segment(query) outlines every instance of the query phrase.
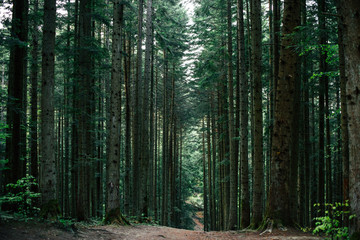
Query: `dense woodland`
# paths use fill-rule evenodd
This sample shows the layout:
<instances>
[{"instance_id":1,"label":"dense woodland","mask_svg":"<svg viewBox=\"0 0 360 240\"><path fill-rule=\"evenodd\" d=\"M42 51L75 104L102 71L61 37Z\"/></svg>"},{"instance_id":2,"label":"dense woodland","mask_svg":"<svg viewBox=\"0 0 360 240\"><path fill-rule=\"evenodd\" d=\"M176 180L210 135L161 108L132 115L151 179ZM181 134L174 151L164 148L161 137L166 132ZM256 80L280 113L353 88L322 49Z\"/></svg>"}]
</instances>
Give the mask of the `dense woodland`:
<instances>
[{"instance_id":1,"label":"dense woodland","mask_svg":"<svg viewBox=\"0 0 360 240\"><path fill-rule=\"evenodd\" d=\"M360 6L357 0L151 0L14 0L1 2L0 57L1 87L0 124L0 177L1 211L18 211L18 205L5 200L19 193L15 185L27 183L26 190L38 195L26 206L41 217L51 218L57 215L83 221L95 218L125 224L133 217L139 222L154 221L162 225L191 229L191 216L196 209L204 210L204 230L228 230L290 226L315 227L315 217L331 215L335 206L344 212L338 217L342 226L350 226L350 234L360 233Z\"/></svg>"}]
</instances>

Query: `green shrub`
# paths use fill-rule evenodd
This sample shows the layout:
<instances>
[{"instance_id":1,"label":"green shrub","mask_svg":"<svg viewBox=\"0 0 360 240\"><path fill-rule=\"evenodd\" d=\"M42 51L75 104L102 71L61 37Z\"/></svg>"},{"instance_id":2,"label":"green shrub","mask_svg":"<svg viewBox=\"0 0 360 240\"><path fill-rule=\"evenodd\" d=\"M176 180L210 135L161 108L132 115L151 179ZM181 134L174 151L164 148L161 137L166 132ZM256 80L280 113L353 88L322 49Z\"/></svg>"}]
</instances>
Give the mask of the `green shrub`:
<instances>
[{"instance_id":1,"label":"green shrub","mask_svg":"<svg viewBox=\"0 0 360 240\"><path fill-rule=\"evenodd\" d=\"M32 176L28 176L17 180L18 181L15 183L6 184L7 192L5 195L0 197L0 205L6 205L10 206L16 212L28 216L32 216L36 215L39 211L39 209L36 205L37 200L40 196L40 193L33 192L34 187L38 186L36 179Z\"/></svg>"},{"instance_id":2,"label":"green shrub","mask_svg":"<svg viewBox=\"0 0 360 240\"><path fill-rule=\"evenodd\" d=\"M348 211L349 205L348 201L345 203L325 203L325 216L318 217L314 218L316 227L313 231L314 234L323 233L330 239L338 239L349 240L349 230L347 226L342 226L342 219L345 218L353 219L354 215L349 216L350 212ZM320 204L314 204L314 206L320 207Z\"/></svg>"}]
</instances>

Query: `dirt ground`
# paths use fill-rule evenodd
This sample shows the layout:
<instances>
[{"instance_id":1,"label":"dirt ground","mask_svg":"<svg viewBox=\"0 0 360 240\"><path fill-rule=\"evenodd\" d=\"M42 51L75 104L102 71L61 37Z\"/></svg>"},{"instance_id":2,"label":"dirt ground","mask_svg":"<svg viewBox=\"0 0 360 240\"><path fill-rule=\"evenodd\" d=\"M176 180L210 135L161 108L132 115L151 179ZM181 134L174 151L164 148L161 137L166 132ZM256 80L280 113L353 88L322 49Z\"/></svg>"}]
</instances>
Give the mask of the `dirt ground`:
<instances>
[{"instance_id":1,"label":"dirt ground","mask_svg":"<svg viewBox=\"0 0 360 240\"><path fill-rule=\"evenodd\" d=\"M193 231L160 226L141 225L127 226L91 226L93 227L76 226L72 228L65 229L59 225L47 223L34 222L21 222L10 221L0 223L0 240L61 240L77 239L102 240L111 240L115 239L128 240L155 240L160 239L183 240L222 239L246 239L250 240L255 239L280 240L287 239L299 239L303 240L322 239L317 237L294 230L283 231L277 230L270 234L268 233L260 236L258 232L250 232L242 233L234 231L222 232L213 232Z\"/></svg>"}]
</instances>

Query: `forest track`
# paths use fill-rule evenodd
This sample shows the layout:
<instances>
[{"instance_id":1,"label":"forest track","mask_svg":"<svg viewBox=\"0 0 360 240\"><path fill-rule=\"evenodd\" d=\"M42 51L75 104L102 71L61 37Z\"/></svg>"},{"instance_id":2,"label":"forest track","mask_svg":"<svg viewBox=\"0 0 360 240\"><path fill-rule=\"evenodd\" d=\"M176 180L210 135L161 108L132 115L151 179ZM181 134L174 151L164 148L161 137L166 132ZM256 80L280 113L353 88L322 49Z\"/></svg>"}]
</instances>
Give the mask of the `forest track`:
<instances>
[{"instance_id":1,"label":"forest track","mask_svg":"<svg viewBox=\"0 0 360 240\"><path fill-rule=\"evenodd\" d=\"M157 239L181 240L230 239L228 240L239 239L244 239L251 240L255 239L278 240L283 240L287 239L296 240L308 240L323 239L295 230L289 230L285 232L275 230L273 233L260 236L258 232L250 232L242 233L234 231L220 232L211 232L195 231L159 226L144 225L124 226L116 226L112 225L87 227L79 226L74 231L70 229L65 230L60 228L56 225L47 223L42 223L34 221L30 222L13 222L5 222L0 223L0 240L43 240L47 239L54 240L85 239L94 240L113 240L117 239L126 240L159 240Z\"/></svg>"}]
</instances>

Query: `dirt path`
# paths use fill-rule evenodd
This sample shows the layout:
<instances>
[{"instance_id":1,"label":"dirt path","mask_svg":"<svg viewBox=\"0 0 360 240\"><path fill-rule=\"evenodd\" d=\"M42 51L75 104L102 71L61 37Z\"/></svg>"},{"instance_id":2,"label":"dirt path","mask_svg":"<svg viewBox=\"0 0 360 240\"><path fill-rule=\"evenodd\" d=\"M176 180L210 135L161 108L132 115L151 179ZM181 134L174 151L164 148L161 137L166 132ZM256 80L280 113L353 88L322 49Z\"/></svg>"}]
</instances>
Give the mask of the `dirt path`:
<instances>
[{"instance_id":1,"label":"dirt path","mask_svg":"<svg viewBox=\"0 0 360 240\"><path fill-rule=\"evenodd\" d=\"M271 234L266 234L260 237L258 232L239 233L234 231L226 232L212 232L194 231L158 226L141 225L129 226L105 226L83 227L79 227L73 231L69 229L65 230L51 224L47 224L36 222L30 222L26 223L22 222L10 222L0 224L0 240L43 240L47 239L56 240L80 239L99 240L111 240L115 239L128 240L155 240L160 239L178 240L227 239L244 239L251 240L256 239L279 240L289 239L298 240L303 240L322 239L297 231L293 230L285 231L287 232L276 231Z\"/></svg>"},{"instance_id":2,"label":"dirt path","mask_svg":"<svg viewBox=\"0 0 360 240\"><path fill-rule=\"evenodd\" d=\"M195 223L196 224L194 228L195 231L203 231L204 229L204 225L199 221L203 219L203 212L201 211L197 212L196 213L196 214L194 218L193 219L193 220Z\"/></svg>"}]
</instances>

